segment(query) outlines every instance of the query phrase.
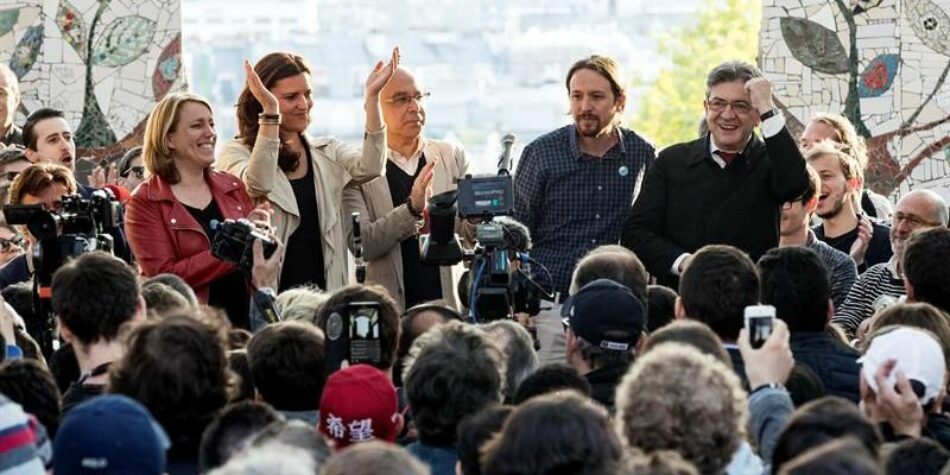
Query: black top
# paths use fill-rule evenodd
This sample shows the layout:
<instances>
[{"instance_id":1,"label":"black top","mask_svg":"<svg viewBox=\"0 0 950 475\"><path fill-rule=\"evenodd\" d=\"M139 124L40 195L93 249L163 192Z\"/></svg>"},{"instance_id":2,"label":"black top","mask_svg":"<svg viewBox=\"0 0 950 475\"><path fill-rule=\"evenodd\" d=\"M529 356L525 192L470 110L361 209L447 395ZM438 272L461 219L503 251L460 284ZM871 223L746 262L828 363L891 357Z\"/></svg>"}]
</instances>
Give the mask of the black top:
<instances>
[{"instance_id":1,"label":"black top","mask_svg":"<svg viewBox=\"0 0 950 475\"><path fill-rule=\"evenodd\" d=\"M672 265L681 254L695 252L707 244L728 244L743 250L755 261L768 250L778 246L781 204L800 195L808 185L808 178L804 160L794 139L784 127L778 134L761 140L754 136L743 152L723 169L711 157L709 136L687 143L674 145L662 150L645 177L640 191L626 224L621 243L635 252L650 273L657 277L659 283L675 289L678 285L678 278L672 274Z\"/></svg>"},{"instance_id":2,"label":"black top","mask_svg":"<svg viewBox=\"0 0 950 475\"><path fill-rule=\"evenodd\" d=\"M424 265L421 261L418 234L400 241L405 295L405 309L421 303L442 298L441 277L439 265ZM423 155L414 174L410 176L392 161L387 161L386 178L390 191L393 207L397 207L405 203L410 195L414 181L418 177L426 163Z\"/></svg>"},{"instance_id":3,"label":"black top","mask_svg":"<svg viewBox=\"0 0 950 475\"><path fill-rule=\"evenodd\" d=\"M63 394L62 401L62 414L65 414L74 407L89 399L96 397L104 393L105 385L91 384L82 384L77 381L71 384L68 390Z\"/></svg>"},{"instance_id":4,"label":"black top","mask_svg":"<svg viewBox=\"0 0 950 475\"><path fill-rule=\"evenodd\" d=\"M858 266L858 272L862 273L870 267L879 263L886 262L890 259L893 253L890 242L889 234L890 230L889 227L872 222L873 233L865 255L864 262ZM817 239L842 252L849 255L851 247L857 239L858 233L858 226L843 235L832 238L827 237L824 233L824 227L822 223L812 228L815 234Z\"/></svg>"},{"instance_id":5,"label":"black top","mask_svg":"<svg viewBox=\"0 0 950 475\"><path fill-rule=\"evenodd\" d=\"M304 177L290 181L293 190L300 215L300 223L288 240L280 280L279 291L306 284L314 284L322 289L326 289L326 283L323 251L319 215L316 198L316 188L312 163L309 148L305 148L307 155L305 160L307 171Z\"/></svg>"},{"instance_id":6,"label":"black top","mask_svg":"<svg viewBox=\"0 0 950 475\"><path fill-rule=\"evenodd\" d=\"M219 278L210 284L208 305L225 310L233 326L245 329L249 329L249 296L244 276L239 270L235 271ZM211 220L223 221L223 217L216 202L212 199L208 206L203 209L199 209L183 205L202 227L205 233L209 238L209 242L213 240L215 233L211 228Z\"/></svg>"}]
</instances>

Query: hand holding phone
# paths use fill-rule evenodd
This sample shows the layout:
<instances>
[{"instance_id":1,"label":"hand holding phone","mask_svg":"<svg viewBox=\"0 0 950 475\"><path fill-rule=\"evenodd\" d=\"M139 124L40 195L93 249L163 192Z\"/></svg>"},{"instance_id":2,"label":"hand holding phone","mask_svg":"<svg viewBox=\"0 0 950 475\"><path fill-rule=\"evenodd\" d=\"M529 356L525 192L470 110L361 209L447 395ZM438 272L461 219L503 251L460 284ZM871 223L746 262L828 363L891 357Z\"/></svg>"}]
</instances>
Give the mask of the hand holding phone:
<instances>
[{"instance_id":1,"label":"hand holding phone","mask_svg":"<svg viewBox=\"0 0 950 475\"><path fill-rule=\"evenodd\" d=\"M775 307L768 305L753 305L745 307L744 314L745 326L749 336L751 347L755 349L761 348L773 331L776 312Z\"/></svg>"}]
</instances>

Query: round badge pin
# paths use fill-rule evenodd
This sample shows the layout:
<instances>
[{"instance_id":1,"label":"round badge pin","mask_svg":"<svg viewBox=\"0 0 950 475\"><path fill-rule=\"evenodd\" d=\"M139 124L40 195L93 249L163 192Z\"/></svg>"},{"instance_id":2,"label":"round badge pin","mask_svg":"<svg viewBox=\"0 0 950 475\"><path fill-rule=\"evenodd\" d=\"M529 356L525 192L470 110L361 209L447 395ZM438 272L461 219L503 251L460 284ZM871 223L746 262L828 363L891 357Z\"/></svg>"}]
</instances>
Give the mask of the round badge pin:
<instances>
[{"instance_id":1,"label":"round badge pin","mask_svg":"<svg viewBox=\"0 0 950 475\"><path fill-rule=\"evenodd\" d=\"M629 168L626 166L621 166L618 170L618 174L622 177L626 177L629 173Z\"/></svg>"}]
</instances>

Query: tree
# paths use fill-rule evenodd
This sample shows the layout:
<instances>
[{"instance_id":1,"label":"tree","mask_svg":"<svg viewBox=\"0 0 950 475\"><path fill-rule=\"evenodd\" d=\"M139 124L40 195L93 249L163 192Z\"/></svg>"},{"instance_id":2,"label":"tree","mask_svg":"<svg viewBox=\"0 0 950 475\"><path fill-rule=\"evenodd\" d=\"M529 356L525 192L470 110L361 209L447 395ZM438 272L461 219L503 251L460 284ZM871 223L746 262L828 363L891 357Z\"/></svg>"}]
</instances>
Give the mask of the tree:
<instances>
[{"instance_id":1,"label":"tree","mask_svg":"<svg viewBox=\"0 0 950 475\"><path fill-rule=\"evenodd\" d=\"M717 0L701 13L695 22L670 32L661 40L660 51L671 58L671 64L661 69L655 81L646 87L632 123L633 128L660 147L694 139L698 136L697 129L704 112L702 102L705 95L705 78L709 71L721 62L729 60L741 60L754 64L757 55L759 26L761 19L761 6L759 0Z\"/></svg>"}]
</instances>

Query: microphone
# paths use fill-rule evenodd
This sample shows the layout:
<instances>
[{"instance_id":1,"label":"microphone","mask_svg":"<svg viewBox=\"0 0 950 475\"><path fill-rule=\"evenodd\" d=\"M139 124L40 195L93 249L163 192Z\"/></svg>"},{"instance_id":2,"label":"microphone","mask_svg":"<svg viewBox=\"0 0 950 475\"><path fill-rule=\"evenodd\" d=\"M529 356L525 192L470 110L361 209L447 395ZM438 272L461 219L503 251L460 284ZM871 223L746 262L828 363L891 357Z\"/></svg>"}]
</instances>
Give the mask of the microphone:
<instances>
[{"instance_id":1,"label":"microphone","mask_svg":"<svg viewBox=\"0 0 950 475\"><path fill-rule=\"evenodd\" d=\"M109 191L112 195L119 203L124 205L130 200L131 196L130 192L124 187L119 185L110 184L104 186L103 189Z\"/></svg>"},{"instance_id":2,"label":"microphone","mask_svg":"<svg viewBox=\"0 0 950 475\"><path fill-rule=\"evenodd\" d=\"M518 138L513 134L509 133L502 137L501 142L503 148L499 160L499 175L503 174L502 171L504 171L504 174L508 174L509 167L511 159L511 154L513 145Z\"/></svg>"},{"instance_id":3,"label":"microphone","mask_svg":"<svg viewBox=\"0 0 950 475\"><path fill-rule=\"evenodd\" d=\"M361 233L360 216L360 212L353 212L351 215L352 223L354 246L354 251L355 271L357 282L363 284L366 278L366 265L363 256L363 247Z\"/></svg>"}]
</instances>

